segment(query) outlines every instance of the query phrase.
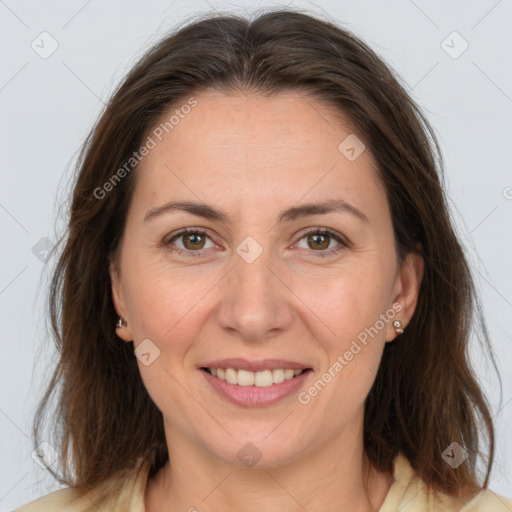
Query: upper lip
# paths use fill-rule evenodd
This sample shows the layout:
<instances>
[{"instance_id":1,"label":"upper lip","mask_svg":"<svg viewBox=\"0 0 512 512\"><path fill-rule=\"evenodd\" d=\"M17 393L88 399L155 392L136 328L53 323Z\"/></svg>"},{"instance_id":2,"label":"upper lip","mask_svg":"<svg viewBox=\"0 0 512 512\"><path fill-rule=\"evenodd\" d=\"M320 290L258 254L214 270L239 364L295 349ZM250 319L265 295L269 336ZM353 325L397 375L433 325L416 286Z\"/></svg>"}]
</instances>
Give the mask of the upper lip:
<instances>
[{"instance_id":1,"label":"upper lip","mask_svg":"<svg viewBox=\"0 0 512 512\"><path fill-rule=\"evenodd\" d=\"M201 365L199 367L212 369L221 368L225 369L230 368L246 370L256 372L271 369L290 369L299 370L308 369L309 367L301 363L282 359L268 359L256 361L250 361L243 358L229 358L226 359L211 361Z\"/></svg>"}]
</instances>

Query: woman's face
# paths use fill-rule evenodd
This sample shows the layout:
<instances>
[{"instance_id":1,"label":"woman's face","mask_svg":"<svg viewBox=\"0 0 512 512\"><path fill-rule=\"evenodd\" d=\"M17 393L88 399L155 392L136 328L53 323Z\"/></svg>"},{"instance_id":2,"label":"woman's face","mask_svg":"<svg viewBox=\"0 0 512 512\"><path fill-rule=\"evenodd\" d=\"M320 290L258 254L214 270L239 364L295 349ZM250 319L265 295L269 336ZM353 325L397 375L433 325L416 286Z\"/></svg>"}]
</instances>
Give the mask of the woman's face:
<instances>
[{"instance_id":1,"label":"woman's face","mask_svg":"<svg viewBox=\"0 0 512 512\"><path fill-rule=\"evenodd\" d=\"M422 269L421 259L410 254L400 267L395 250L392 223L384 188L376 173L374 159L348 127L335 120L325 105L296 91L267 98L209 91L196 95L197 105L183 113L170 129L152 132L155 145L137 168L138 180L129 211L118 262L111 270L115 307L129 324L116 332L126 341L134 340L141 375L149 394L163 414L168 444L184 439L207 457L239 465L274 466L297 460L334 444L361 443L364 402L376 375L385 343L397 337L392 322L397 319L407 326L415 306ZM171 202L182 203L164 211L155 210ZM306 370L290 380L290 370ZM206 366L218 371L216 377L207 372Z\"/></svg>"}]
</instances>

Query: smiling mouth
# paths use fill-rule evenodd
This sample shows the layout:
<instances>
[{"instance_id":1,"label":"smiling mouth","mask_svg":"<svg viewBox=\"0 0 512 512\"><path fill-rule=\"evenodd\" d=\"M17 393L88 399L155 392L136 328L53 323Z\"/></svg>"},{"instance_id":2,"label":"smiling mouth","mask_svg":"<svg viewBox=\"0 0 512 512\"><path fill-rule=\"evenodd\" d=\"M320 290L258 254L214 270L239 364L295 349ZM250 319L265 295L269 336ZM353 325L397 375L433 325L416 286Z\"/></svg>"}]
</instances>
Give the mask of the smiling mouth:
<instances>
[{"instance_id":1,"label":"smiling mouth","mask_svg":"<svg viewBox=\"0 0 512 512\"><path fill-rule=\"evenodd\" d=\"M288 369L269 369L255 372L247 370L230 368L208 368L204 367L200 369L221 380L224 380L230 384L246 387L250 386L261 387L269 387L292 379L304 373L311 371L310 368L300 370Z\"/></svg>"}]
</instances>

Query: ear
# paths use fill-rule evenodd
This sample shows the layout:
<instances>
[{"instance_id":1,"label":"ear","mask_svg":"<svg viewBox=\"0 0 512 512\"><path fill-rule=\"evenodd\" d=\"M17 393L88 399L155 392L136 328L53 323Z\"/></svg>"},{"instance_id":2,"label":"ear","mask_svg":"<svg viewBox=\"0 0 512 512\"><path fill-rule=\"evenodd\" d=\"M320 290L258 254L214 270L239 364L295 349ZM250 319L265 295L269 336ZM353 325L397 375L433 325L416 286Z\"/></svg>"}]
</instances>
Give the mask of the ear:
<instances>
[{"instance_id":1,"label":"ear","mask_svg":"<svg viewBox=\"0 0 512 512\"><path fill-rule=\"evenodd\" d=\"M396 278L393 291L393 308L397 313L393 320L399 320L402 324L404 331L411 319L415 310L417 303L424 270L424 260L420 253L411 252L406 255ZM386 337L386 341L391 341L398 337L392 322L389 322ZM400 310L397 306L400 305Z\"/></svg>"},{"instance_id":2,"label":"ear","mask_svg":"<svg viewBox=\"0 0 512 512\"><path fill-rule=\"evenodd\" d=\"M110 259L109 270L111 285L111 291L113 304L117 314L122 317L128 324L124 327L116 326L116 334L125 341L129 342L133 340L130 323L126 315L124 294L122 286L120 270L116 261Z\"/></svg>"}]
</instances>

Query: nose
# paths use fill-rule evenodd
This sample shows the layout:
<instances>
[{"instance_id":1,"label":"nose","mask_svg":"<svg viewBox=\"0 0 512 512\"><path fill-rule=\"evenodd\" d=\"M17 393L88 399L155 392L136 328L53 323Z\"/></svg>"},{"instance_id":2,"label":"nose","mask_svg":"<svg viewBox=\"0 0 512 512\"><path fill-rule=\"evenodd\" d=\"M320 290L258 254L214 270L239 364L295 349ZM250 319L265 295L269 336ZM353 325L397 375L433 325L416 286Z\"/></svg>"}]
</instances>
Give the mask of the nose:
<instances>
[{"instance_id":1,"label":"nose","mask_svg":"<svg viewBox=\"0 0 512 512\"><path fill-rule=\"evenodd\" d=\"M278 262L272 260L271 251L265 251L254 261L250 263L234 254L238 261L223 281L222 298L217 309L217 320L220 327L243 340L250 342L262 341L286 330L291 324L293 317L292 305L290 300L293 294L286 284L282 271L277 270L279 266Z\"/></svg>"}]
</instances>

